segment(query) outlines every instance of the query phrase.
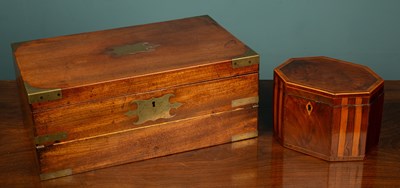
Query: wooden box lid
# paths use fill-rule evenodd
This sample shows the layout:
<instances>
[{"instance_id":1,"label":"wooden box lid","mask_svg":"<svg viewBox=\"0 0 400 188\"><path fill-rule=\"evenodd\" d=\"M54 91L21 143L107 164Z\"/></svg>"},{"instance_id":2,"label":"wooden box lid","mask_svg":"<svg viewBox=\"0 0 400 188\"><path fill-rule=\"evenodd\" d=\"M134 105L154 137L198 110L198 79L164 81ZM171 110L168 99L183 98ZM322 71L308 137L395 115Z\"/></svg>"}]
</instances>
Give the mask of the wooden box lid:
<instances>
[{"instance_id":1,"label":"wooden box lid","mask_svg":"<svg viewBox=\"0 0 400 188\"><path fill-rule=\"evenodd\" d=\"M321 57L314 57L294 58L290 59L275 69L275 73L279 75L286 83L298 86L310 90L318 91L330 95L340 95L363 94L370 94L376 90L383 82L383 79L369 68L365 66L327 57Z\"/></svg>"},{"instance_id":2,"label":"wooden box lid","mask_svg":"<svg viewBox=\"0 0 400 188\"><path fill-rule=\"evenodd\" d=\"M41 107L51 107L98 99L150 91L180 85L230 77L237 75L258 72L259 56L248 47L219 25L210 16L200 16L189 18L136 26L49 38L13 44L13 49L17 71L27 90L27 94L32 96L29 100L34 109Z\"/></svg>"}]
</instances>

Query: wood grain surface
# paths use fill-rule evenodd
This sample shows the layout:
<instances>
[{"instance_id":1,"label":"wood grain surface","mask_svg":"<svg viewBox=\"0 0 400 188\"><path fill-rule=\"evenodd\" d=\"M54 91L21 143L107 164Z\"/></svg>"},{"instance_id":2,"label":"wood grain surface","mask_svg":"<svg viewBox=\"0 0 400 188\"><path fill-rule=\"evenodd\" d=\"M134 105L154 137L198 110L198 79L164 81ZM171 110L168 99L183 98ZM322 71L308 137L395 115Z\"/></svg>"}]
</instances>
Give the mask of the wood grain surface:
<instances>
[{"instance_id":1,"label":"wood grain surface","mask_svg":"<svg viewBox=\"0 0 400 188\"><path fill-rule=\"evenodd\" d=\"M235 135L240 135L257 131L257 108L248 108L239 110L205 115L186 119L179 121L174 121L156 125L98 137L93 138L80 141L71 142L38 149L38 153L41 168L40 169L41 174L50 173L68 169L72 171L73 174L100 168L110 166L157 157L178 153L191 150L195 148L202 148L230 142Z\"/></svg>"},{"instance_id":2,"label":"wood grain surface","mask_svg":"<svg viewBox=\"0 0 400 188\"><path fill-rule=\"evenodd\" d=\"M245 75L230 78L193 84L172 88L167 88L151 92L127 95L111 99L91 102L83 104L71 105L39 112L35 112L33 115L35 123L35 136L64 132L68 134L67 138L59 141L67 141L127 130L141 127L193 117L233 110L244 106L232 107L232 100L258 96L258 73ZM153 121L144 122L143 124L135 125L133 123L138 121L138 116L126 116L128 111L137 109L137 105L132 103L133 101L150 99L154 97L160 97L168 94L175 95L169 99L170 103L178 102L182 104L178 109L171 109L170 113L173 117L166 119L164 118Z\"/></svg>"},{"instance_id":3,"label":"wood grain surface","mask_svg":"<svg viewBox=\"0 0 400 188\"><path fill-rule=\"evenodd\" d=\"M385 98L382 129L381 130L379 146L371 150L364 161L354 162L327 162L283 147L272 137L272 81L260 81L259 138L257 138L168 156L78 174L71 176L40 182L28 137L29 130L23 125L16 85L14 81L0 81L0 187L140 187L341 187L400 187L400 123L400 81L385 81Z\"/></svg>"},{"instance_id":4,"label":"wood grain surface","mask_svg":"<svg viewBox=\"0 0 400 188\"><path fill-rule=\"evenodd\" d=\"M209 16L194 17L169 21L114 29L41 39L14 44L13 49L17 75L21 76L24 82L35 88L48 89L62 89L62 98L49 102L32 104L32 110L46 110L50 108L95 100L105 99L129 94L146 92L188 84L258 72L258 63L246 67L236 68L232 66L232 59L245 56L252 50L222 27ZM127 51L122 55L116 56L109 52L113 49L129 48L129 46L141 46L138 53L136 48ZM155 47L145 46L151 44Z\"/></svg>"},{"instance_id":5,"label":"wood grain surface","mask_svg":"<svg viewBox=\"0 0 400 188\"><path fill-rule=\"evenodd\" d=\"M275 69L287 82L291 82L299 85L317 89L323 91L337 94L348 93L364 93L367 91L372 91L382 83L383 79L369 68L365 66L340 60L322 56L322 57L291 58Z\"/></svg>"},{"instance_id":6,"label":"wood grain surface","mask_svg":"<svg viewBox=\"0 0 400 188\"><path fill-rule=\"evenodd\" d=\"M249 49L245 45L208 16L195 17L175 20L128 27L70 35L36 40L21 43L14 45L16 61L19 66L22 78L33 86L40 88L59 88L63 89L82 86L95 83L106 82L161 72L226 61L244 54ZM109 53L110 49L147 42L158 46L149 51L140 53L129 53L122 56L115 56ZM46 75L45 79L42 75Z\"/></svg>"},{"instance_id":7,"label":"wood grain surface","mask_svg":"<svg viewBox=\"0 0 400 188\"><path fill-rule=\"evenodd\" d=\"M384 81L370 69L364 66L326 57L306 57L289 59L274 70L275 85L274 90L274 119L275 135L282 144L286 147L330 161L364 160L366 152L377 145L381 126L384 92Z\"/></svg>"}]
</instances>

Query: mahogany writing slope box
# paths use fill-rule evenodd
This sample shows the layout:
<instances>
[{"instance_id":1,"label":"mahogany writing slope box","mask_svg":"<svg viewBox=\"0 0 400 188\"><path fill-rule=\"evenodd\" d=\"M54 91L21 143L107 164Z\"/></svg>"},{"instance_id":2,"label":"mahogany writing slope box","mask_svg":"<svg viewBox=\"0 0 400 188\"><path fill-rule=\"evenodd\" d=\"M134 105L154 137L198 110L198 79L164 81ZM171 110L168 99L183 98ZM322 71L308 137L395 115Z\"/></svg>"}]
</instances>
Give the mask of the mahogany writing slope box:
<instances>
[{"instance_id":1,"label":"mahogany writing slope box","mask_svg":"<svg viewBox=\"0 0 400 188\"><path fill-rule=\"evenodd\" d=\"M26 122L33 130L33 138L39 166L41 179L49 179L119 164L162 156L185 151L251 138L257 136L258 82L259 56L252 50L224 29L208 16L190 18L151 24L43 39L20 43L13 45L19 87L23 102Z\"/></svg>"},{"instance_id":2,"label":"mahogany writing slope box","mask_svg":"<svg viewBox=\"0 0 400 188\"><path fill-rule=\"evenodd\" d=\"M290 59L275 69L274 74L274 129L276 138L286 147L330 161L362 160L368 150L377 145L379 138L382 117L383 103L383 91L384 81L368 67L326 57L310 57L308 58L296 58Z\"/></svg>"}]
</instances>

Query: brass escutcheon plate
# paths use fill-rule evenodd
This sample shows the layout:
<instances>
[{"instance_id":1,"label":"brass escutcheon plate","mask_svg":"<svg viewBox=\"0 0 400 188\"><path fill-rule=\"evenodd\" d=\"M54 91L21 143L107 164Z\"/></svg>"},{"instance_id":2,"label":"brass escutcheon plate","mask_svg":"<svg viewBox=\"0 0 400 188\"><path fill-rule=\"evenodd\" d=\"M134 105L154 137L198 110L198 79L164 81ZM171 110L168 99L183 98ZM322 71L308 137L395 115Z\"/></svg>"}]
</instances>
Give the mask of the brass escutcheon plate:
<instances>
[{"instance_id":1,"label":"brass escutcheon plate","mask_svg":"<svg viewBox=\"0 0 400 188\"><path fill-rule=\"evenodd\" d=\"M161 118L170 118L175 116L170 114L170 109L173 108L177 109L178 108L183 104L178 102L172 103L169 102L170 97L175 96L172 94L167 94L163 96L158 98L153 98L146 100L138 100L130 102L132 103L136 103L137 105L137 109L135 110L130 110L124 114L130 117L134 115L138 116L138 120L133 124L138 125L144 123L148 121L154 121Z\"/></svg>"}]
</instances>

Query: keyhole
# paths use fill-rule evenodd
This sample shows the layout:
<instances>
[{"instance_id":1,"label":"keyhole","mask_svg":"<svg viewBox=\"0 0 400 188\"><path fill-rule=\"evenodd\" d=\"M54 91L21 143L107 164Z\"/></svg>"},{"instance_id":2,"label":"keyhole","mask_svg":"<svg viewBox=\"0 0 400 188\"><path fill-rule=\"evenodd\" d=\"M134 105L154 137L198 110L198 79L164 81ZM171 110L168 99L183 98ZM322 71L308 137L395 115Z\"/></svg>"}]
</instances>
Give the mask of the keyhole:
<instances>
[{"instance_id":1,"label":"keyhole","mask_svg":"<svg viewBox=\"0 0 400 188\"><path fill-rule=\"evenodd\" d=\"M313 109L313 107L309 101L308 104L307 103L306 108L308 115L311 115L311 113Z\"/></svg>"},{"instance_id":2,"label":"keyhole","mask_svg":"<svg viewBox=\"0 0 400 188\"><path fill-rule=\"evenodd\" d=\"M155 107L155 101L152 101L152 106Z\"/></svg>"}]
</instances>

